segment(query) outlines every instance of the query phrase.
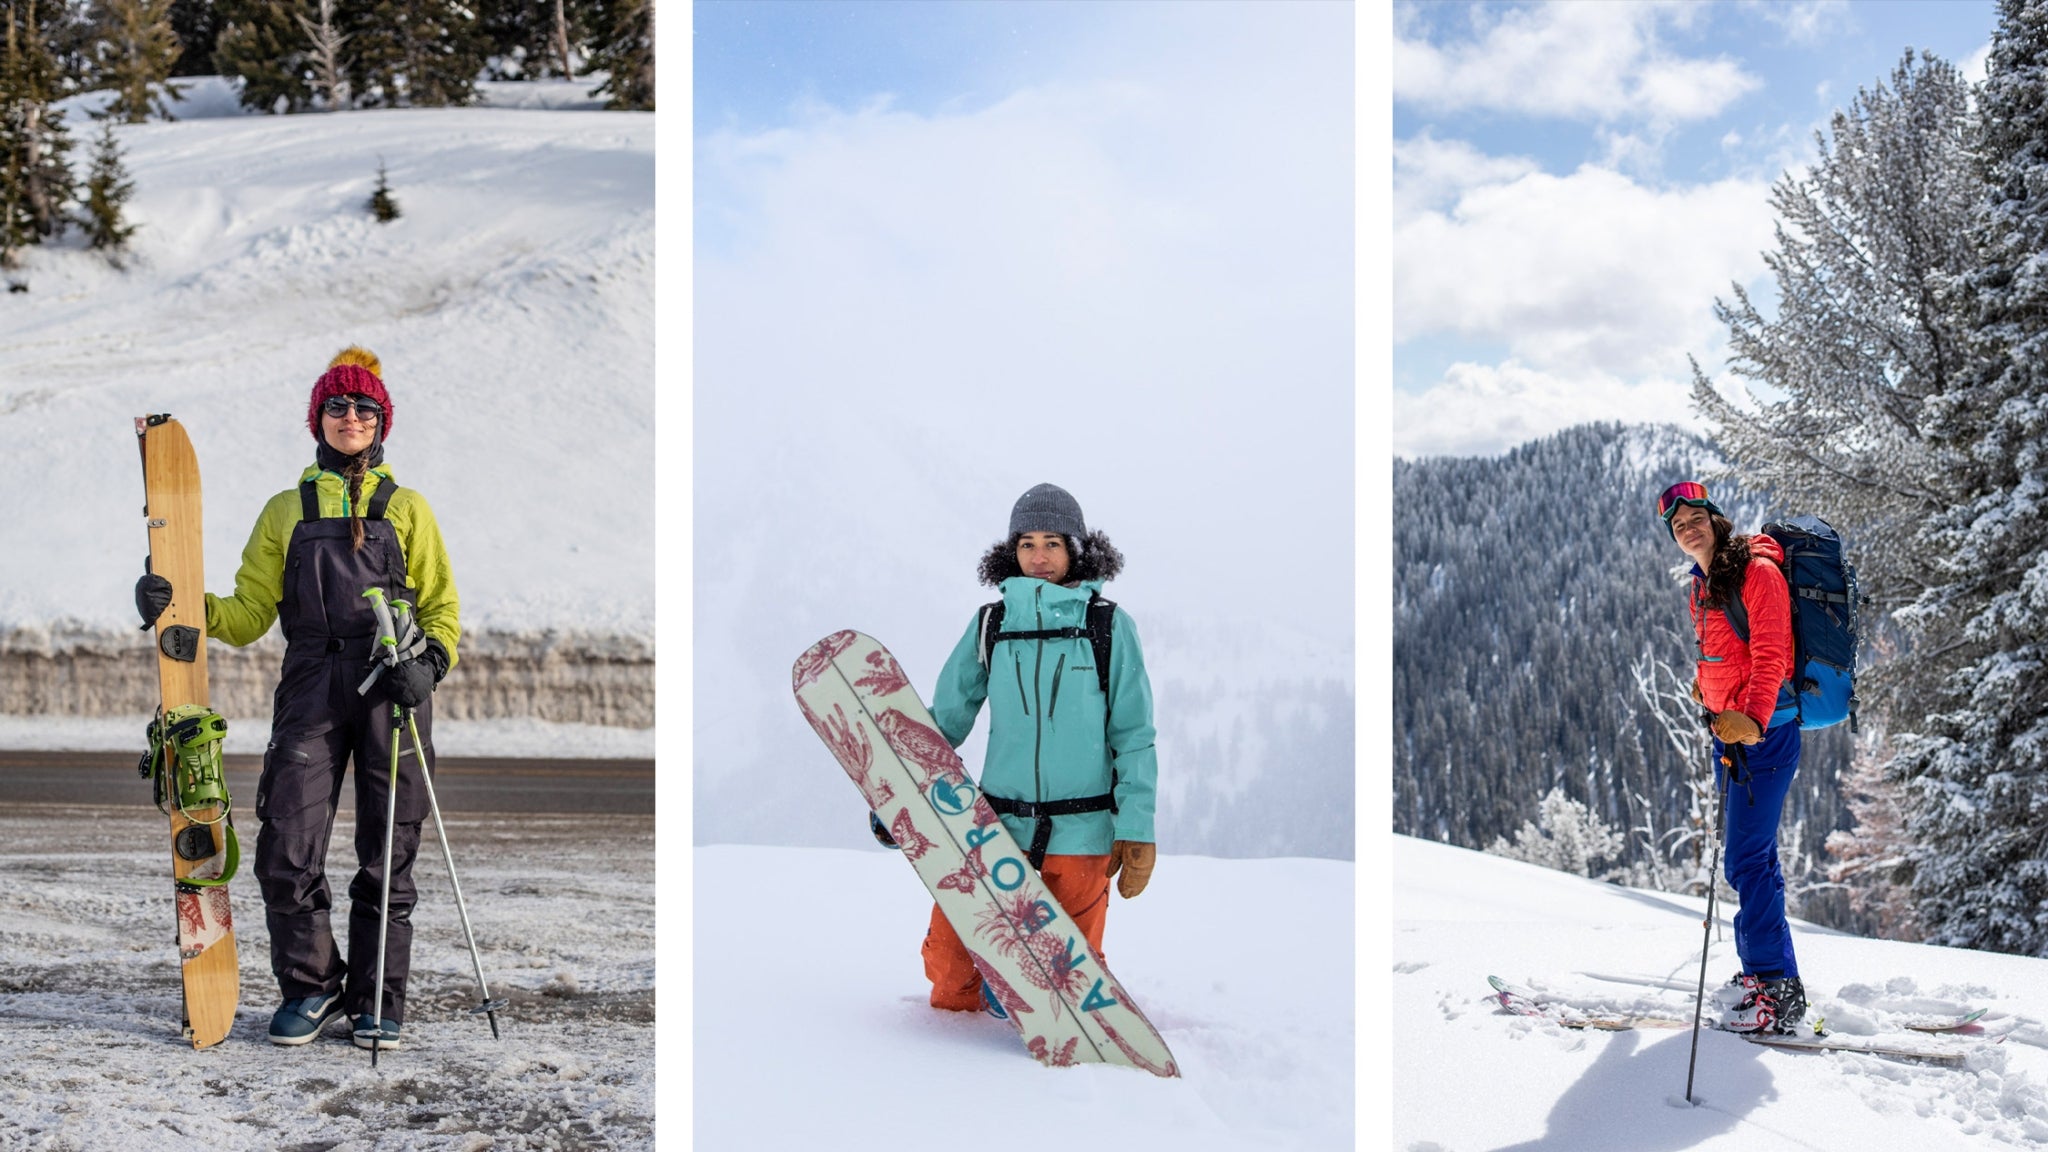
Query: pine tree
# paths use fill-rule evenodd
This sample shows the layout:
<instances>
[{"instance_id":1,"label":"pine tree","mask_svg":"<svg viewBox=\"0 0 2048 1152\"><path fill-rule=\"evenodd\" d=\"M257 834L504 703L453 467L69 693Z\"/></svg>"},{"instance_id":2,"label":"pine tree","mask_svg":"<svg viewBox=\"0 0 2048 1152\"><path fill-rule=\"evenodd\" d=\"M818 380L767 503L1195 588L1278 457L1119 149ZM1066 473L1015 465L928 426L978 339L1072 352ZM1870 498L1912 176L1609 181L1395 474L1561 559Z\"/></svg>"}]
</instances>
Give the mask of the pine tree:
<instances>
[{"instance_id":1,"label":"pine tree","mask_svg":"<svg viewBox=\"0 0 2048 1152\"><path fill-rule=\"evenodd\" d=\"M219 0L217 11L219 29L213 59L220 75L240 81L239 101L247 108L267 113L303 111L312 105L314 93L311 83L310 46L297 20L299 5L283 0Z\"/></svg>"},{"instance_id":2,"label":"pine tree","mask_svg":"<svg viewBox=\"0 0 2048 1152\"><path fill-rule=\"evenodd\" d=\"M2037 265L2048 244L2048 91L2048 0L2002 0L1986 79L1979 93L1980 159L1986 189L1969 231L1981 265L1956 277L1952 290L1970 320L1964 370L1951 390L1930 400L1926 426L1957 494L1954 504L1928 517L1921 544L1939 563L1939 576L1900 617L1911 628L1932 674L1941 674L1939 709L1899 737L1891 771L1908 789L1908 827L1919 845L1912 858L1912 886L1920 919L1935 943L2037 955L2048 954L2048 362L2048 278Z\"/></svg>"},{"instance_id":3,"label":"pine tree","mask_svg":"<svg viewBox=\"0 0 2048 1152\"><path fill-rule=\"evenodd\" d=\"M40 29L34 0L18 0L5 6L5 46L0 48L0 265L16 267L21 249L59 233L68 221L64 209L73 196L74 181L67 158L71 144L61 111L52 105L58 91L59 70Z\"/></svg>"},{"instance_id":4,"label":"pine tree","mask_svg":"<svg viewBox=\"0 0 2048 1152\"><path fill-rule=\"evenodd\" d=\"M170 15L173 28L180 41L181 51L171 72L174 77L194 76L212 74L215 68L213 58L219 30L218 14L214 0L173 0Z\"/></svg>"},{"instance_id":5,"label":"pine tree","mask_svg":"<svg viewBox=\"0 0 2048 1152\"><path fill-rule=\"evenodd\" d=\"M475 81L482 68L487 46L474 11L452 0L371 0L347 26L356 48L350 76L358 98L368 105L430 107L467 105L475 99Z\"/></svg>"},{"instance_id":6,"label":"pine tree","mask_svg":"<svg viewBox=\"0 0 2048 1152\"><path fill-rule=\"evenodd\" d=\"M593 37L589 69L608 72L607 80L591 92L592 96L609 94L608 109L653 111L655 107L655 40L653 0L598 0L596 27L601 31Z\"/></svg>"},{"instance_id":7,"label":"pine tree","mask_svg":"<svg viewBox=\"0 0 2048 1152\"><path fill-rule=\"evenodd\" d=\"M91 169L85 185L84 214L79 221L92 248L108 252L110 256L126 249L128 241L136 229L125 221L124 206L133 193L133 185L123 164L111 121L103 121L101 135L94 149Z\"/></svg>"},{"instance_id":8,"label":"pine tree","mask_svg":"<svg viewBox=\"0 0 2048 1152\"><path fill-rule=\"evenodd\" d=\"M493 79L523 80L556 77L573 78L582 71L581 48L587 38L587 29L597 26L598 10L595 0L498 0L479 6L479 30L484 39Z\"/></svg>"},{"instance_id":9,"label":"pine tree","mask_svg":"<svg viewBox=\"0 0 2048 1152\"><path fill-rule=\"evenodd\" d=\"M174 119L168 103L180 97L182 91L168 82L183 48L171 19L172 0L102 0L94 6L99 35L97 47L98 78L100 86L114 89L118 95L105 113L132 123L144 122L153 111L166 120Z\"/></svg>"},{"instance_id":10,"label":"pine tree","mask_svg":"<svg viewBox=\"0 0 2048 1152\"><path fill-rule=\"evenodd\" d=\"M1733 473L1751 485L1823 516L1853 542L1863 590L1882 604L1904 604L1928 585L1933 561L1914 541L1920 523L1956 495L1926 438L1927 404L1951 389L1962 365L1961 322L1940 287L1975 263L1964 234L1979 188L1971 163L1967 85L1955 67L1929 54L1906 54L1886 85L1865 89L1816 136L1819 158L1805 173L1787 173L1774 184L1770 200L1778 218L1775 250L1764 255L1777 287L1776 307L1766 313L1737 284L1732 302L1716 301L1716 316L1729 327L1731 372L1760 386L1741 405L1724 397L1695 366L1695 399Z\"/></svg>"},{"instance_id":11,"label":"pine tree","mask_svg":"<svg viewBox=\"0 0 2048 1152\"><path fill-rule=\"evenodd\" d=\"M380 157L376 184L369 202L368 207L378 222L387 223L400 217L401 213L396 199L392 196L385 167Z\"/></svg>"}]
</instances>

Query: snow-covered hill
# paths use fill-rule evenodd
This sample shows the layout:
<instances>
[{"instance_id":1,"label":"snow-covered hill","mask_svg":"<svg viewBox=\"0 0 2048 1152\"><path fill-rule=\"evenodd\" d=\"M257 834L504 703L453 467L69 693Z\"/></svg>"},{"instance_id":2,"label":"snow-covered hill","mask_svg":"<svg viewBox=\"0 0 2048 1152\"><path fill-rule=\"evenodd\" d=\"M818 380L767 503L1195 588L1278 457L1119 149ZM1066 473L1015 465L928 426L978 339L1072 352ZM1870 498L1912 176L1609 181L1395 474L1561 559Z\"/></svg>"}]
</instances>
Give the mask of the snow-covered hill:
<instances>
[{"instance_id":1,"label":"snow-covered hill","mask_svg":"<svg viewBox=\"0 0 2048 1152\"><path fill-rule=\"evenodd\" d=\"M208 586L227 591L247 533L265 499L292 485L313 451L304 423L309 388L336 349L357 341L381 355L396 411L387 456L399 481L429 495L447 538L469 627L485 631L565 630L651 639L653 614L654 121L649 114L480 108L289 116L204 116L226 110L215 80L189 93L197 118L116 128L134 183L134 254L123 272L69 243L30 251L18 274L30 291L0 295L0 488L11 496L0 526L0 635L25 628L64 636L134 626L131 587L146 547L132 416L169 411L188 424L205 479ZM404 216L379 226L364 207L382 163ZM80 161L98 128L75 110L70 119Z\"/></svg>"},{"instance_id":2,"label":"snow-covered hill","mask_svg":"<svg viewBox=\"0 0 2048 1152\"><path fill-rule=\"evenodd\" d=\"M925 1143L1010 1147L1049 1145L1207 1152L1345 1150L1354 1146L1352 866L1346 862L1299 859L1226 860L1163 855L1151 885L1135 902L1112 896L1103 957L1164 1036L1184 1073L1179 1081L1101 1065L1048 1070L1029 1057L1008 1025L981 1014L943 1013L929 1007L919 951L931 910L930 898L895 852L718 846L694 849L694 1143L700 1149L892 1150ZM762 915L763 894L800 893L795 916ZM950 1129L940 1113L958 1108L960 1118Z\"/></svg>"},{"instance_id":3,"label":"snow-covered hill","mask_svg":"<svg viewBox=\"0 0 2048 1152\"><path fill-rule=\"evenodd\" d=\"M1906 1015L1968 1005L1989 1009L1982 1036L1949 1041L1972 1046L1965 1062L1950 1066L1840 1053L1787 1053L1711 1031L1700 1036L1694 1106L1684 1102L1690 1031L1582 1032L1505 1013L1489 998L1488 974L1558 993L1576 1003L1689 1016L1698 972L1704 901L1612 886L1431 842L1396 836L1392 975L1394 1146L1407 1152L1654 1152L1666 1149L1819 1150L2048 1148L2048 964L2040 960L1856 938L1794 921L1795 944L1813 1008L1839 1033L1880 1032ZM1738 967L1725 931L1710 949L1708 980L1718 984Z\"/></svg>"}]
</instances>

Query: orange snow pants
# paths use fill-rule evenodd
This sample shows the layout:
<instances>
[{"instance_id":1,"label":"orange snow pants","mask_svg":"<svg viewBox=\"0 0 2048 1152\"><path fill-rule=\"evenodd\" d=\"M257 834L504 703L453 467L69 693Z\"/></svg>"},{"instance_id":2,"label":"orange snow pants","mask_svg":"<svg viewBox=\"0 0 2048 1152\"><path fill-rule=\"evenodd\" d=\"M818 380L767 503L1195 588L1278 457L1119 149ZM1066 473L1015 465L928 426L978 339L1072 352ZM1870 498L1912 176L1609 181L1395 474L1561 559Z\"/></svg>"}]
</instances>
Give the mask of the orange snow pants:
<instances>
[{"instance_id":1,"label":"orange snow pants","mask_svg":"<svg viewBox=\"0 0 2048 1152\"><path fill-rule=\"evenodd\" d=\"M1100 957L1111 880L1105 875L1110 857L1106 855L1047 855L1040 874L1054 898L1080 928L1089 945ZM935 904L922 952L926 973L933 985L929 1003L936 1008L957 1011L975 1011L984 1007L980 992L981 979L957 933Z\"/></svg>"}]
</instances>

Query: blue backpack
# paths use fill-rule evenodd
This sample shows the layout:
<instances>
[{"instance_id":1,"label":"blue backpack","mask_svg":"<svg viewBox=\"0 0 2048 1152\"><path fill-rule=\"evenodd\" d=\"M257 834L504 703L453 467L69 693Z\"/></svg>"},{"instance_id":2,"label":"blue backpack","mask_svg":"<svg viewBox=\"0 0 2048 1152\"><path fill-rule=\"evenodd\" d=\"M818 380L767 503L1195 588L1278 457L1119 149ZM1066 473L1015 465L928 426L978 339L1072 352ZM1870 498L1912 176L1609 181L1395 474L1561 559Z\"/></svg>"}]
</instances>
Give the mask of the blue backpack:
<instances>
[{"instance_id":1,"label":"blue backpack","mask_svg":"<svg viewBox=\"0 0 2048 1152\"><path fill-rule=\"evenodd\" d=\"M1857 599L1854 566L1844 562L1843 543L1835 530L1819 517L1804 515L1765 525L1762 532L1777 542L1785 554L1784 567L1791 593L1794 646L1792 675L1780 692L1778 710L1793 709L1802 729L1827 728L1848 719L1854 732L1857 703L1854 681L1856 643L1855 610ZM1746 610L1739 596L1732 598L1724 614L1745 645L1750 637Z\"/></svg>"}]
</instances>

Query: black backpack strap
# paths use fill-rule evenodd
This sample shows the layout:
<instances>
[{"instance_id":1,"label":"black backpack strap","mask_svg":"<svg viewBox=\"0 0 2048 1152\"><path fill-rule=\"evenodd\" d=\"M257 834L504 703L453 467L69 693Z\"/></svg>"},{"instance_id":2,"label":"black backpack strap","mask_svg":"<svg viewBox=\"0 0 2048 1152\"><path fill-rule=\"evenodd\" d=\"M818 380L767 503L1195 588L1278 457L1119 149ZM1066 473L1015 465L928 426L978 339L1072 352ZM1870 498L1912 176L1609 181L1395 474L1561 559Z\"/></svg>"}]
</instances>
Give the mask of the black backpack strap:
<instances>
[{"instance_id":1,"label":"black backpack strap","mask_svg":"<svg viewBox=\"0 0 2048 1152\"><path fill-rule=\"evenodd\" d=\"M1004 601L998 601L982 606L979 611L979 627L977 644L978 658L984 670L989 667L994 643L1000 630L1004 612Z\"/></svg>"},{"instance_id":2,"label":"black backpack strap","mask_svg":"<svg viewBox=\"0 0 2048 1152\"><path fill-rule=\"evenodd\" d=\"M318 521L321 517L315 480L309 478L300 484L300 490L302 509L302 519L309 521Z\"/></svg>"},{"instance_id":3,"label":"black backpack strap","mask_svg":"<svg viewBox=\"0 0 2048 1152\"><path fill-rule=\"evenodd\" d=\"M1105 700L1105 710L1110 694L1110 661L1112 649L1113 625L1116 604L1092 592L1086 615L1087 624L1086 631L1094 652L1098 681Z\"/></svg>"},{"instance_id":4,"label":"black backpack strap","mask_svg":"<svg viewBox=\"0 0 2048 1152\"><path fill-rule=\"evenodd\" d=\"M385 519L385 513L392 496L399 486L388 478L380 476L380 483L366 504L365 519L380 520Z\"/></svg>"},{"instance_id":5,"label":"black backpack strap","mask_svg":"<svg viewBox=\"0 0 2048 1152\"><path fill-rule=\"evenodd\" d=\"M983 796L997 813L1034 821L1033 833L1027 854L1034 869L1042 868L1052 829L1052 817L1115 810L1113 796L1109 794L1087 797L1035 802L1013 800L984 792Z\"/></svg>"}]
</instances>

